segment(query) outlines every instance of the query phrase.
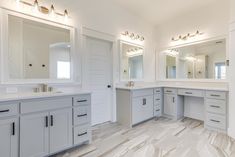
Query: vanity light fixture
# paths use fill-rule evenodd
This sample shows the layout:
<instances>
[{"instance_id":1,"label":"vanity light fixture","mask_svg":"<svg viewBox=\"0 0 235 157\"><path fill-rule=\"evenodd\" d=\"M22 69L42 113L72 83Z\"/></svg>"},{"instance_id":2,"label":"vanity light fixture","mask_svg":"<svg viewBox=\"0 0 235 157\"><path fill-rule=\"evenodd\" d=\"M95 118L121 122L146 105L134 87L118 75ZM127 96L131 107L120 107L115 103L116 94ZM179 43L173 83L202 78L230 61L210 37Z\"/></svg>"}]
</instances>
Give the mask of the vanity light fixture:
<instances>
[{"instance_id":1,"label":"vanity light fixture","mask_svg":"<svg viewBox=\"0 0 235 157\"><path fill-rule=\"evenodd\" d=\"M169 56L175 57L179 55L179 54L178 50L174 49L170 49L172 50L168 50L164 51L165 54Z\"/></svg>"},{"instance_id":2,"label":"vanity light fixture","mask_svg":"<svg viewBox=\"0 0 235 157\"><path fill-rule=\"evenodd\" d=\"M54 14L61 16L62 16L66 19L68 19L69 15L67 8L66 10L65 8L64 13L60 13L55 11L55 9L54 5L51 5L50 9L44 6L40 6L38 0L34 0L34 2L32 3L22 0L16 0L17 3L21 3L29 6L34 8L34 10L38 11L44 14L52 15L56 15Z\"/></svg>"},{"instance_id":3,"label":"vanity light fixture","mask_svg":"<svg viewBox=\"0 0 235 157\"><path fill-rule=\"evenodd\" d=\"M189 40L187 39L191 38L205 34L203 33L198 30L197 29L196 33L192 34L188 33L188 34L183 36L181 35L180 34L178 38L172 37L172 39L170 40L174 41L185 40Z\"/></svg>"},{"instance_id":4,"label":"vanity light fixture","mask_svg":"<svg viewBox=\"0 0 235 157\"><path fill-rule=\"evenodd\" d=\"M133 40L138 40L143 41L146 39L144 37L134 33L131 33L127 31L124 32L120 34L127 37L128 37Z\"/></svg>"},{"instance_id":5,"label":"vanity light fixture","mask_svg":"<svg viewBox=\"0 0 235 157\"><path fill-rule=\"evenodd\" d=\"M143 54L143 49L142 48L138 48L132 49L134 48L130 49L129 49L126 54L128 57L133 57L138 56Z\"/></svg>"}]
</instances>

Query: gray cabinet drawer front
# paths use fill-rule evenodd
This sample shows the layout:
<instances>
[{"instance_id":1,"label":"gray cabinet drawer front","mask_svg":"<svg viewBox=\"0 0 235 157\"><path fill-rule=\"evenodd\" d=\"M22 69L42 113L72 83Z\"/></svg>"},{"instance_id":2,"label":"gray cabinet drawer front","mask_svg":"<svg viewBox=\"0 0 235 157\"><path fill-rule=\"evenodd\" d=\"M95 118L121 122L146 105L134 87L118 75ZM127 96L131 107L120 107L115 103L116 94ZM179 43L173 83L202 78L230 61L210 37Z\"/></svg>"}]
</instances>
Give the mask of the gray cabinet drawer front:
<instances>
[{"instance_id":1,"label":"gray cabinet drawer front","mask_svg":"<svg viewBox=\"0 0 235 157\"><path fill-rule=\"evenodd\" d=\"M14 104L0 104L0 118L2 117L13 116L18 114L19 112L19 105L16 103L12 103Z\"/></svg>"},{"instance_id":2,"label":"gray cabinet drawer front","mask_svg":"<svg viewBox=\"0 0 235 157\"><path fill-rule=\"evenodd\" d=\"M162 99L162 95L160 94L155 94L154 97L154 101L161 101Z\"/></svg>"},{"instance_id":3,"label":"gray cabinet drawer front","mask_svg":"<svg viewBox=\"0 0 235 157\"><path fill-rule=\"evenodd\" d=\"M143 97L133 98L132 103L132 124L136 124L151 118L153 117L153 96L147 96Z\"/></svg>"},{"instance_id":4,"label":"gray cabinet drawer front","mask_svg":"<svg viewBox=\"0 0 235 157\"><path fill-rule=\"evenodd\" d=\"M207 98L216 99L221 99L226 100L226 92L212 91L206 91L206 96Z\"/></svg>"},{"instance_id":5,"label":"gray cabinet drawer front","mask_svg":"<svg viewBox=\"0 0 235 157\"><path fill-rule=\"evenodd\" d=\"M90 123L91 118L90 120L91 115L89 114L91 114L90 111L90 105L85 105L87 106L83 106L75 107L74 110L74 125L78 125Z\"/></svg>"},{"instance_id":6,"label":"gray cabinet drawer front","mask_svg":"<svg viewBox=\"0 0 235 157\"><path fill-rule=\"evenodd\" d=\"M78 126L74 128L74 145L78 145L90 140L91 136L91 130L89 125L84 125L82 126Z\"/></svg>"},{"instance_id":7,"label":"gray cabinet drawer front","mask_svg":"<svg viewBox=\"0 0 235 157\"><path fill-rule=\"evenodd\" d=\"M198 90L184 89L179 89L178 91L178 95L190 96L197 97L204 97L204 91L202 90Z\"/></svg>"},{"instance_id":8,"label":"gray cabinet drawer front","mask_svg":"<svg viewBox=\"0 0 235 157\"><path fill-rule=\"evenodd\" d=\"M173 88L164 88L164 93L167 94L177 94L177 89Z\"/></svg>"},{"instance_id":9,"label":"gray cabinet drawer front","mask_svg":"<svg viewBox=\"0 0 235 157\"><path fill-rule=\"evenodd\" d=\"M162 88L155 88L154 90L154 94L161 94L162 92Z\"/></svg>"},{"instance_id":10,"label":"gray cabinet drawer front","mask_svg":"<svg viewBox=\"0 0 235 157\"><path fill-rule=\"evenodd\" d=\"M85 105L90 105L91 103L91 95L89 94L83 94L85 95L80 95L73 98L73 102L74 106Z\"/></svg>"},{"instance_id":11,"label":"gray cabinet drawer front","mask_svg":"<svg viewBox=\"0 0 235 157\"><path fill-rule=\"evenodd\" d=\"M220 128L218 129L226 130L226 117L224 116L213 114L207 113L207 118L206 122L208 126L215 128Z\"/></svg>"},{"instance_id":12,"label":"gray cabinet drawer front","mask_svg":"<svg viewBox=\"0 0 235 157\"><path fill-rule=\"evenodd\" d=\"M212 113L223 114L225 115L226 113L226 101L222 100L210 99L206 99L205 102L207 111Z\"/></svg>"},{"instance_id":13,"label":"gray cabinet drawer front","mask_svg":"<svg viewBox=\"0 0 235 157\"><path fill-rule=\"evenodd\" d=\"M161 110L157 109L155 110L154 111L154 116L159 117L161 116Z\"/></svg>"},{"instance_id":14,"label":"gray cabinet drawer front","mask_svg":"<svg viewBox=\"0 0 235 157\"><path fill-rule=\"evenodd\" d=\"M43 111L52 110L62 108L68 107L72 107L72 97L52 97L54 98L42 99L38 99L28 100L21 102L20 109L20 111L22 114L27 113Z\"/></svg>"},{"instance_id":15,"label":"gray cabinet drawer front","mask_svg":"<svg viewBox=\"0 0 235 157\"><path fill-rule=\"evenodd\" d=\"M140 90L136 90L132 91L132 96L135 97L140 97L144 96L153 95L153 89L142 89Z\"/></svg>"}]
</instances>

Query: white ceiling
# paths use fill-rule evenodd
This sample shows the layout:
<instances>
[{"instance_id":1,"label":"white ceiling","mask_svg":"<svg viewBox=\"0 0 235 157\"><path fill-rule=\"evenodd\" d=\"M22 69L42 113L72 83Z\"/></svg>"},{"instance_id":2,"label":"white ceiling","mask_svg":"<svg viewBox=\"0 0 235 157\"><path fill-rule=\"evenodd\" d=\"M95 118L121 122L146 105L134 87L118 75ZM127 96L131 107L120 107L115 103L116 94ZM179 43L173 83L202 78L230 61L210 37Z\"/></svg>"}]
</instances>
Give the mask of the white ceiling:
<instances>
[{"instance_id":1,"label":"white ceiling","mask_svg":"<svg viewBox=\"0 0 235 157\"><path fill-rule=\"evenodd\" d=\"M199 8L211 4L209 3L218 2L218 0L113 0L113 1L129 10L138 16L140 16L150 22L156 25L167 20L183 14L188 12L192 10L195 10Z\"/></svg>"}]
</instances>

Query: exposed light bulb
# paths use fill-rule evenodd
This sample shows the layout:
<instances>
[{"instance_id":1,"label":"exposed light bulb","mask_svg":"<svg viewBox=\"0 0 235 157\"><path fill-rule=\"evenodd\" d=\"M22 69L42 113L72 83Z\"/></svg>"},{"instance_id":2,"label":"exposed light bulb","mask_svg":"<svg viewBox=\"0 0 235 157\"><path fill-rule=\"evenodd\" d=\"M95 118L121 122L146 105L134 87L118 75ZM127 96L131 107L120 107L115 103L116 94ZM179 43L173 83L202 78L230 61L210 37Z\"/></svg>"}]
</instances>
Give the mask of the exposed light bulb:
<instances>
[{"instance_id":1,"label":"exposed light bulb","mask_svg":"<svg viewBox=\"0 0 235 157\"><path fill-rule=\"evenodd\" d=\"M54 17L55 16L55 12L54 5L51 5L50 16Z\"/></svg>"},{"instance_id":2,"label":"exposed light bulb","mask_svg":"<svg viewBox=\"0 0 235 157\"><path fill-rule=\"evenodd\" d=\"M34 2L34 11L39 11L39 8L38 1L36 0Z\"/></svg>"},{"instance_id":3,"label":"exposed light bulb","mask_svg":"<svg viewBox=\"0 0 235 157\"><path fill-rule=\"evenodd\" d=\"M66 9L64 12L64 16L67 21L68 18L68 11Z\"/></svg>"}]
</instances>

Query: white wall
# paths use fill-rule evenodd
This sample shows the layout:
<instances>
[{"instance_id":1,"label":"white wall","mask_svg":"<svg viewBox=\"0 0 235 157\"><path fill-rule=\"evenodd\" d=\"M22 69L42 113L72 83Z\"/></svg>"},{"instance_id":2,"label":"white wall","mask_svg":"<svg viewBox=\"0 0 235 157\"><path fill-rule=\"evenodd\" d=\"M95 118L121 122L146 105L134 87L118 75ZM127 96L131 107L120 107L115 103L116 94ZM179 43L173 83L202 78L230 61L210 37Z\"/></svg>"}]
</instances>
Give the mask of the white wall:
<instances>
[{"instance_id":1,"label":"white wall","mask_svg":"<svg viewBox=\"0 0 235 157\"><path fill-rule=\"evenodd\" d=\"M167 21L163 23L156 27L157 45L158 45L157 49L156 62L157 67L156 70L156 79L162 79L160 75L162 70L160 69L162 60L162 54L158 54L163 50L169 48L167 47L172 47L181 45L185 45L189 43L196 42L209 39L218 37L223 36L223 37L228 35L229 19L229 0L223 1L216 1L216 3L204 7L197 10L193 10L186 14L179 16L178 17ZM172 42L171 39L173 37L177 38L180 35L187 35L187 33L194 33L198 30L204 33L203 35L196 38L193 38L186 41L182 41Z\"/></svg>"},{"instance_id":2,"label":"white wall","mask_svg":"<svg viewBox=\"0 0 235 157\"><path fill-rule=\"evenodd\" d=\"M231 22L235 21L235 0L230 0L230 20Z\"/></svg>"}]
</instances>

